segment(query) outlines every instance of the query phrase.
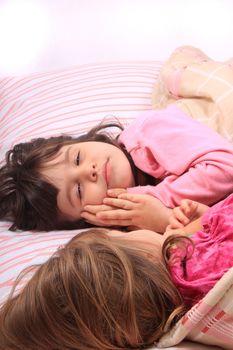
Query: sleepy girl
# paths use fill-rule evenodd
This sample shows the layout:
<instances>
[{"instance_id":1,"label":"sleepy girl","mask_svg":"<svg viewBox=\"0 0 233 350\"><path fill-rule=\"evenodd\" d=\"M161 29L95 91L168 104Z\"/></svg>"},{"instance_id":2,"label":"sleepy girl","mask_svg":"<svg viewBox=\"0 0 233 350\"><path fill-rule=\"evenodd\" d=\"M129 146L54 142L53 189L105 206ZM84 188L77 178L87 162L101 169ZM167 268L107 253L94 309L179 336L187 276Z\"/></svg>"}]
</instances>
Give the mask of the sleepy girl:
<instances>
[{"instance_id":1,"label":"sleepy girl","mask_svg":"<svg viewBox=\"0 0 233 350\"><path fill-rule=\"evenodd\" d=\"M83 228L91 225L102 226L115 226L145 228L164 233L171 213L171 209L178 205L183 198L188 198L208 205L212 205L232 192L233 184L233 146L226 140L212 130L189 117L175 105L171 105L165 109L146 112L123 130L118 137L114 138L107 133L107 125L99 125L80 137L59 136L46 139L37 139L30 142L16 145L6 154L6 163L0 170L0 218L13 220L12 229L27 229L46 230Z\"/></svg>"}]
</instances>

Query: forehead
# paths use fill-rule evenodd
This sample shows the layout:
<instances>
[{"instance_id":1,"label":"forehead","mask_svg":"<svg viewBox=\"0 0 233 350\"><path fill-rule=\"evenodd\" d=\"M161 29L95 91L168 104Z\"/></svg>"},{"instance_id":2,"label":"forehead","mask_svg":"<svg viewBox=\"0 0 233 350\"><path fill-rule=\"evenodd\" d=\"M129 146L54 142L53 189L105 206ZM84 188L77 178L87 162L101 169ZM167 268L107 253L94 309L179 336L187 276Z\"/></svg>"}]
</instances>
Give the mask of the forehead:
<instances>
[{"instance_id":1,"label":"forehead","mask_svg":"<svg viewBox=\"0 0 233 350\"><path fill-rule=\"evenodd\" d=\"M86 141L84 142L79 142L72 144L62 146L60 150L57 154L57 155L56 159L60 159L58 160L61 161L63 156L63 160L65 160L64 156L67 156L67 149L71 152L80 151L84 154L88 156L94 155L98 157L102 155L103 154L113 154L119 153L123 153L120 148L115 145L99 141Z\"/></svg>"},{"instance_id":2,"label":"forehead","mask_svg":"<svg viewBox=\"0 0 233 350\"><path fill-rule=\"evenodd\" d=\"M134 240L141 241L145 243L152 243L150 244L157 243L162 243L163 241L163 235L153 231L142 229L144 230L137 230L126 232L119 231L117 230L113 230L109 231L109 235L115 236L116 237L120 237Z\"/></svg>"},{"instance_id":3,"label":"forehead","mask_svg":"<svg viewBox=\"0 0 233 350\"><path fill-rule=\"evenodd\" d=\"M89 149L93 151L100 148L103 149L110 147L114 147L115 148L116 146L111 144L99 141L86 141L82 142L77 142L70 144L64 145L62 146L57 154L57 155L63 153L69 148L74 148Z\"/></svg>"}]
</instances>

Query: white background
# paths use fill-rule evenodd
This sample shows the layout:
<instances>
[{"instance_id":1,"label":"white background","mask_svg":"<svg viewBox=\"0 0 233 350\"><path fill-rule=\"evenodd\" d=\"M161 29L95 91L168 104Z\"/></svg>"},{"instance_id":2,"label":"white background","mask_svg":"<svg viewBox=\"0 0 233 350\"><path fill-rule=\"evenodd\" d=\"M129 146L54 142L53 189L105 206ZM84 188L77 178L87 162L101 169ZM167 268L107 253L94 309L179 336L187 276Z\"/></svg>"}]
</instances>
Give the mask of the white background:
<instances>
[{"instance_id":1,"label":"white background","mask_svg":"<svg viewBox=\"0 0 233 350\"><path fill-rule=\"evenodd\" d=\"M227 0L111 0L0 0L0 75L15 74L22 74L66 67L71 65L124 60L165 60L173 49L180 45L189 44L200 48L211 57L218 60L224 60L233 56L233 0Z\"/></svg>"}]
</instances>

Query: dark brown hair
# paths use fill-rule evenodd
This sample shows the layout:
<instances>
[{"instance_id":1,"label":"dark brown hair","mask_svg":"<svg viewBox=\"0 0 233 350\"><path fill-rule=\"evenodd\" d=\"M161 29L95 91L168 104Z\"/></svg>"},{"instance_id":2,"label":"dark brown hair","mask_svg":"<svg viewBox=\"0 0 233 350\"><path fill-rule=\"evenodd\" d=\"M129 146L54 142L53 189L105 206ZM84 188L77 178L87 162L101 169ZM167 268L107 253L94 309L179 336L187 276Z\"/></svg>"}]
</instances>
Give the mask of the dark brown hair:
<instances>
[{"instance_id":1,"label":"dark brown hair","mask_svg":"<svg viewBox=\"0 0 233 350\"><path fill-rule=\"evenodd\" d=\"M128 158L134 175L137 181L137 170L132 161L131 157L117 141L117 137L114 137L105 130L115 127L121 130L124 128L118 123L109 123L107 124L100 124L93 128L87 133L76 138L65 135L57 136L59 137L41 138L35 139L30 142L22 143L16 145L6 153L6 163L0 170L0 219L8 219L13 222L11 230L21 229L26 231L31 229L38 230L66 229L83 228L91 226L81 219L73 222L61 220L59 211L57 205L57 199L58 189L53 185L47 182L40 173L40 169L44 163L56 156L60 149L65 145L89 141L96 141L108 143L122 149Z\"/></svg>"},{"instance_id":2,"label":"dark brown hair","mask_svg":"<svg viewBox=\"0 0 233 350\"><path fill-rule=\"evenodd\" d=\"M93 350L139 349L152 344L159 339L166 329L170 328L187 310L178 291L172 282L161 253L161 249L154 249L154 253L145 243L124 238L111 236L103 229L98 228L86 231L76 236L63 247L58 250L49 260L40 266L21 292L13 296L14 291L0 311L0 349L17 350Z\"/></svg>"}]
</instances>

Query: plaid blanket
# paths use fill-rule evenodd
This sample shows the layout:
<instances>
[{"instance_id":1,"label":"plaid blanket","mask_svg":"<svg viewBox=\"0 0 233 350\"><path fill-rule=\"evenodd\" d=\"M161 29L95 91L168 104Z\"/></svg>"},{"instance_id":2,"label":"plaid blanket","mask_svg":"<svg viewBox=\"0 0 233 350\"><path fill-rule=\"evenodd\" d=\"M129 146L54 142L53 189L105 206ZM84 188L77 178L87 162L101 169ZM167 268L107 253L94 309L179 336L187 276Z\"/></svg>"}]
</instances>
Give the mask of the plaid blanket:
<instances>
[{"instance_id":1,"label":"plaid blanket","mask_svg":"<svg viewBox=\"0 0 233 350\"><path fill-rule=\"evenodd\" d=\"M233 268L231 268L216 284L202 300L191 308L185 315L171 330L162 336L157 344L157 347L167 347L175 345L182 341L184 338L201 343L219 346L224 349L233 349Z\"/></svg>"},{"instance_id":2,"label":"plaid blanket","mask_svg":"<svg viewBox=\"0 0 233 350\"><path fill-rule=\"evenodd\" d=\"M208 125L230 141L233 142L233 60L224 63L213 61L198 49L188 46L177 48L162 68L161 72L153 93L153 108L158 109L166 107L169 103L175 103L183 110L193 118ZM184 338L194 341L210 345L215 345L225 349L233 349L233 266L218 282L201 301L188 311L184 317L168 332L164 335L156 345L159 347L166 347L173 346L181 342Z\"/></svg>"},{"instance_id":3,"label":"plaid blanket","mask_svg":"<svg viewBox=\"0 0 233 350\"><path fill-rule=\"evenodd\" d=\"M160 75L153 92L152 101L152 105L154 109L162 108L171 103L175 103L188 114L193 118L208 125L233 143L233 59L226 62L216 62L207 57L201 50L188 46L177 48L162 68Z\"/></svg>"}]
</instances>

